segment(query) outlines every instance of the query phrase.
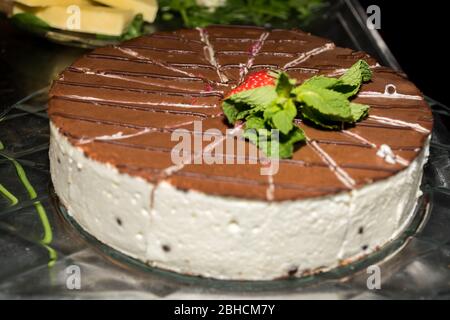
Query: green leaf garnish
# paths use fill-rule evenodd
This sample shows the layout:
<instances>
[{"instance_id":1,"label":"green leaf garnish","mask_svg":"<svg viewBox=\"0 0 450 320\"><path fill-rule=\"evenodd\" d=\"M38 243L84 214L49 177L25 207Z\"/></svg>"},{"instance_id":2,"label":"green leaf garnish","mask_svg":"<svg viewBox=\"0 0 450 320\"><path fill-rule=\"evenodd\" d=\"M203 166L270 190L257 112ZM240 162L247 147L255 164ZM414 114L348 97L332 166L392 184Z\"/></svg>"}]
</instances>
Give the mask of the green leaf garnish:
<instances>
[{"instance_id":1,"label":"green leaf garnish","mask_svg":"<svg viewBox=\"0 0 450 320\"><path fill-rule=\"evenodd\" d=\"M227 102L226 99L222 104L222 109L225 115L229 122L229 123L233 124L236 122L239 111L235 105L231 102Z\"/></svg>"},{"instance_id":2,"label":"green leaf garnish","mask_svg":"<svg viewBox=\"0 0 450 320\"><path fill-rule=\"evenodd\" d=\"M363 82L367 82L371 79L372 73L368 64L363 60L359 60L339 78L339 82L334 85L333 89L346 95L346 97L351 97L355 95L359 90Z\"/></svg>"},{"instance_id":3,"label":"green leaf garnish","mask_svg":"<svg viewBox=\"0 0 450 320\"><path fill-rule=\"evenodd\" d=\"M144 22L143 15L141 14L137 14L124 33L120 37L122 41L123 41L135 38L140 36L143 34L144 26Z\"/></svg>"},{"instance_id":4,"label":"green leaf garnish","mask_svg":"<svg viewBox=\"0 0 450 320\"><path fill-rule=\"evenodd\" d=\"M253 129L257 130L261 129L265 129L265 124L264 119L258 117L252 116L253 117L249 117L246 122L246 129Z\"/></svg>"},{"instance_id":5,"label":"green leaf garnish","mask_svg":"<svg viewBox=\"0 0 450 320\"><path fill-rule=\"evenodd\" d=\"M332 121L350 122L353 119L351 114L350 103L344 94L328 89L318 88L308 85L306 86L300 86L295 89L297 101L301 101L302 104L314 109L317 113L321 114L326 118Z\"/></svg>"},{"instance_id":6,"label":"green leaf garnish","mask_svg":"<svg viewBox=\"0 0 450 320\"><path fill-rule=\"evenodd\" d=\"M316 88L320 88L327 89L331 88L336 85L339 81L339 79L326 77L327 76L314 76L303 83L302 86L310 86Z\"/></svg>"},{"instance_id":7,"label":"green leaf garnish","mask_svg":"<svg viewBox=\"0 0 450 320\"><path fill-rule=\"evenodd\" d=\"M275 73L276 80L275 85L269 85L245 91L241 91L226 98L222 105L223 111L229 122L233 124L238 120L246 120L244 137L256 145L268 156L273 157L288 158L292 156L295 144L306 140L304 132L296 125L294 120L298 117L322 129L339 130L347 123L351 124L361 120L368 115L369 106L352 102L348 99L356 94L363 83L371 79L372 74L367 62L360 60L338 78L334 78L323 76L315 76L298 85L283 72ZM279 139L273 139L272 130L277 130Z\"/></svg>"},{"instance_id":8,"label":"green leaf garnish","mask_svg":"<svg viewBox=\"0 0 450 320\"><path fill-rule=\"evenodd\" d=\"M265 86L237 93L224 100L230 103L251 105L252 106L258 107L263 109L269 106L278 96L274 86Z\"/></svg>"},{"instance_id":9,"label":"green leaf garnish","mask_svg":"<svg viewBox=\"0 0 450 320\"><path fill-rule=\"evenodd\" d=\"M277 79L276 84L276 93L277 93L279 97L289 98L291 94L292 89L294 88L296 83L295 79L290 79L288 75L286 73L282 72L283 73L276 74Z\"/></svg>"},{"instance_id":10,"label":"green leaf garnish","mask_svg":"<svg viewBox=\"0 0 450 320\"><path fill-rule=\"evenodd\" d=\"M369 106L367 105L355 103L350 103L351 112L352 114L353 122L356 122L360 120L368 115Z\"/></svg>"}]
</instances>

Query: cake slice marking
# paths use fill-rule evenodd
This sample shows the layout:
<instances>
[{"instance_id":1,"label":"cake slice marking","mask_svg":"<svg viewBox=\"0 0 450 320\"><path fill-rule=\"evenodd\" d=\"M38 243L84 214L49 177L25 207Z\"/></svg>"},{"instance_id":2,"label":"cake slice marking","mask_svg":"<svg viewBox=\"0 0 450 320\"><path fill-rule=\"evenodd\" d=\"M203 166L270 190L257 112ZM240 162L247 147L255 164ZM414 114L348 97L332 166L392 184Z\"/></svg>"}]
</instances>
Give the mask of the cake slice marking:
<instances>
[{"instance_id":1,"label":"cake slice marking","mask_svg":"<svg viewBox=\"0 0 450 320\"><path fill-rule=\"evenodd\" d=\"M350 69L348 68L339 68L329 73L325 74L325 76L330 77L340 76L342 75ZM380 68L382 66L378 63L373 64L375 65L369 65L369 68L373 70L374 69Z\"/></svg>"},{"instance_id":2,"label":"cake slice marking","mask_svg":"<svg viewBox=\"0 0 450 320\"><path fill-rule=\"evenodd\" d=\"M266 197L268 201L273 201L274 199L275 185L273 180L273 176L274 175L270 174L268 176L267 174L268 180L268 186L266 190Z\"/></svg>"},{"instance_id":3,"label":"cake slice marking","mask_svg":"<svg viewBox=\"0 0 450 320\"><path fill-rule=\"evenodd\" d=\"M160 84L156 82L151 82L135 79L136 77L147 78L152 77L147 74L131 74L126 72L122 72L117 70L109 70L101 71L93 70L89 68L85 67L81 68L75 67L70 67L68 71L76 72L80 72L84 74L91 75L120 80L133 83L148 85L179 90L186 91L186 93L214 95L221 97L223 96L223 91L214 90L206 91L197 91L186 88L175 87L167 84ZM180 79L181 78L173 77L176 79ZM204 80L198 79L202 82Z\"/></svg>"},{"instance_id":4,"label":"cake slice marking","mask_svg":"<svg viewBox=\"0 0 450 320\"><path fill-rule=\"evenodd\" d=\"M387 160L386 162L393 164L398 163L404 166L409 166L410 162L402 157L393 153L392 149L389 146L389 151L387 151L389 156L389 159L392 159L392 161ZM347 130L342 130L343 133L356 139L368 145L372 148L378 148L378 146L374 143L369 141L363 137L357 134ZM378 153L377 151L377 156L381 156L378 154L387 154L384 150L387 148L383 147L387 145L383 144L379 147ZM381 157L385 158L385 155Z\"/></svg>"},{"instance_id":5,"label":"cake slice marking","mask_svg":"<svg viewBox=\"0 0 450 320\"><path fill-rule=\"evenodd\" d=\"M85 100L79 99L72 97L53 96L52 99L59 100L57 99L64 100L82 103L91 104L97 106L101 106L113 108L125 109L143 111L148 112L163 113L179 115L197 116L197 117L205 119L208 118L213 118L222 115L222 112L215 114L210 114L189 110L182 110L176 109L178 110L166 109L150 108L146 106L139 106L113 102L106 102Z\"/></svg>"},{"instance_id":6,"label":"cake slice marking","mask_svg":"<svg viewBox=\"0 0 450 320\"><path fill-rule=\"evenodd\" d=\"M95 141L110 141L117 140L126 139L138 136L154 131L154 129L146 128L144 128L144 129L132 134L126 134L124 135L122 131L120 131L111 135L104 135L86 139L87 138L83 138L79 139L78 144L81 145L91 143Z\"/></svg>"},{"instance_id":7,"label":"cake slice marking","mask_svg":"<svg viewBox=\"0 0 450 320\"><path fill-rule=\"evenodd\" d=\"M333 158L320 147L316 141L313 141L307 138L307 142L323 161L327 164L329 168L344 185L349 189L353 189L356 183L354 179L350 177L348 173L344 170L335 162Z\"/></svg>"},{"instance_id":8,"label":"cake slice marking","mask_svg":"<svg viewBox=\"0 0 450 320\"><path fill-rule=\"evenodd\" d=\"M238 84L241 84L244 80L249 71L253 65L255 58L260 52L260 51L263 46L265 41L268 37L270 33L269 32L266 32L262 33L258 40L252 45L250 51L249 58L246 64L241 68L240 73Z\"/></svg>"},{"instance_id":9,"label":"cake slice marking","mask_svg":"<svg viewBox=\"0 0 450 320\"><path fill-rule=\"evenodd\" d=\"M207 109L213 108L217 108L217 104L211 105L199 105L184 103L177 103L161 102L139 101L134 101L129 103L138 105L159 106L169 106L188 109L192 108ZM98 102L113 103L122 103L123 101L103 99L101 98L85 96L73 95L66 95L67 98L82 101Z\"/></svg>"},{"instance_id":10,"label":"cake slice marking","mask_svg":"<svg viewBox=\"0 0 450 320\"><path fill-rule=\"evenodd\" d=\"M207 30L203 28L197 28L197 29L199 33L200 39L205 46L204 49L204 54L207 61L215 68L218 75L222 83L226 83L229 81L227 77L223 73L220 69L220 66L215 56L215 52L213 47L209 40L209 36Z\"/></svg>"},{"instance_id":11,"label":"cake slice marking","mask_svg":"<svg viewBox=\"0 0 450 320\"><path fill-rule=\"evenodd\" d=\"M149 59L145 59L133 58L133 56L126 57L107 54L96 53L86 54L86 58L109 60L125 61L127 62L149 64L158 64L153 60ZM202 81L204 82L221 84L222 83L211 80L206 79L202 76L191 74L186 77L177 77L168 75L154 74L148 73L147 76L153 76L157 77L174 79L183 80ZM184 71L175 68L178 67L206 68L214 68L209 65L204 65L193 63L164 63L168 68L164 69L172 71L179 73ZM170 68L174 68L176 70L170 69Z\"/></svg>"},{"instance_id":12,"label":"cake slice marking","mask_svg":"<svg viewBox=\"0 0 450 320\"><path fill-rule=\"evenodd\" d=\"M166 63L152 59L148 57L144 56L133 50L132 49L124 48L116 46L115 48L122 52L123 53L131 57L133 57L139 60L146 61L153 63L159 66L174 72L180 73L186 76L188 76L194 78L198 78L198 76L194 74L174 67ZM204 81L208 81L205 78Z\"/></svg>"},{"instance_id":13,"label":"cake slice marking","mask_svg":"<svg viewBox=\"0 0 450 320\"><path fill-rule=\"evenodd\" d=\"M373 120L382 124L386 124L405 128L409 128L421 133L429 134L430 130L427 129L416 123L412 123L400 120L392 119L393 118L384 117L373 115L369 115L368 118L369 119Z\"/></svg>"},{"instance_id":14,"label":"cake slice marking","mask_svg":"<svg viewBox=\"0 0 450 320\"><path fill-rule=\"evenodd\" d=\"M304 62L312 57L327 51L334 49L335 47L334 43L326 43L325 45L315 48L309 51L303 53L293 60L287 63L283 66L282 70L286 70L299 64Z\"/></svg>"},{"instance_id":15,"label":"cake slice marking","mask_svg":"<svg viewBox=\"0 0 450 320\"><path fill-rule=\"evenodd\" d=\"M375 91L363 91L359 92L358 97L369 98L378 98L399 99L421 100L425 99L421 96L417 95L413 95L403 94L397 93L397 89L395 85L393 84L386 84L384 93Z\"/></svg>"}]
</instances>

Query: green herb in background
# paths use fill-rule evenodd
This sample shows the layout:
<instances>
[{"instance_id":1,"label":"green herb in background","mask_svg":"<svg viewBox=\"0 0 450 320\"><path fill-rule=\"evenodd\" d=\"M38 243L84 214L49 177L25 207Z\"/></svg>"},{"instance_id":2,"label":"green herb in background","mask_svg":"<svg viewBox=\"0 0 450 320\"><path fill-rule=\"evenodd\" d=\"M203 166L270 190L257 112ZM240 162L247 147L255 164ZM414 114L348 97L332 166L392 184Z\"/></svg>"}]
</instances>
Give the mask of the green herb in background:
<instances>
[{"instance_id":1,"label":"green herb in background","mask_svg":"<svg viewBox=\"0 0 450 320\"><path fill-rule=\"evenodd\" d=\"M26 13L20 13L16 14L11 17L11 21L16 25L21 28L31 32L40 33L46 32L52 29L47 23L33 14L28 12ZM137 14L133 20L125 31L121 36L111 36L99 34L95 35L98 39L123 41L135 38L140 36L144 34L144 22L142 14Z\"/></svg>"},{"instance_id":2,"label":"green herb in background","mask_svg":"<svg viewBox=\"0 0 450 320\"><path fill-rule=\"evenodd\" d=\"M34 14L26 12L27 13L20 13L16 14L11 17L11 21L19 27L25 30L32 32L43 32L47 31L51 28L46 22L39 18L34 15Z\"/></svg>"},{"instance_id":3,"label":"green herb in background","mask_svg":"<svg viewBox=\"0 0 450 320\"><path fill-rule=\"evenodd\" d=\"M160 0L156 24L164 28L195 27L202 27L213 24L222 24L226 25L233 24L251 25L271 27L287 27L308 25L324 7L328 6L327 1L323 0L225 0L223 5L215 8L211 8L198 4L197 0ZM52 29L46 22L37 17L32 12L14 14L11 19L15 24L23 29L36 33L44 33ZM99 34L93 35L98 39L104 40L121 41L132 39L149 32L146 28L142 15L137 14L127 30L120 36L111 36Z\"/></svg>"},{"instance_id":4,"label":"green herb in background","mask_svg":"<svg viewBox=\"0 0 450 320\"><path fill-rule=\"evenodd\" d=\"M160 0L159 3L160 8L159 19L165 22L171 22L180 18L183 25L187 27L203 27L212 24L244 24L262 26L281 27L289 25L306 25L310 23L316 13L328 5L327 1L321 0L229 0L225 1L224 5L213 9L203 6L198 5L196 0Z\"/></svg>"},{"instance_id":5,"label":"green herb in background","mask_svg":"<svg viewBox=\"0 0 450 320\"><path fill-rule=\"evenodd\" d=\"M143 15L141 14L137 14L127 29L121 36L121 40L127 40L135 38L142 35L143 34L144 26L144 22Z\"/></svg>"}]
</instances>

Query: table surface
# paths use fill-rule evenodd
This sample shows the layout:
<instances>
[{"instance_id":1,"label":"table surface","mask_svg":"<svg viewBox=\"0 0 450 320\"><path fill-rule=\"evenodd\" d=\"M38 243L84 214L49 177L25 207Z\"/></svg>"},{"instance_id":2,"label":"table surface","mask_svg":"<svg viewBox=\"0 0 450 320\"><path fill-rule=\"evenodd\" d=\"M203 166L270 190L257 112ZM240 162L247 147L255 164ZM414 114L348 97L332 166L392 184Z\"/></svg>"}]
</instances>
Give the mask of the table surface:
<instances>
[{"instance_id":1,"label":"table surface","mask_svg":"<svg viewBox=\"0 0 450 320\"><path fill-rule=\"evenodd\" d=\"M46 114L47 88L52 79L76 58L84 53L84 49L61 46L33 36L14 28L4 17L0 17L0 188L9 196L0 196L0 298L19 298L28 297L48 299L59 298L218 298L378 298L450 298L450 134L450 108L429 99L435 119L430 159L425 168L423 190L430 202L430 213L424 226L417 233L410 235L409 240L403 249L391 258L378 263L381 269L382 287L378 290L368 290L367 285L367 272L364 267L345 274L333 274L319 279L312 277L306 281L286 281L273 286L232 285L222 282L179 278L157 272L146 272L124 265L100 252L97 245L83 239L61 216L55 208L55 202L51 195L48 159L48 118ZM342 10L333 16L340 24L341 28L332 28L321 32L342 45L346 45L369 51L385 63L396 64L395 59L375 45L361 33L355 32L357 41L345 33L346 25L352 23ZM81 273L81 290L72 290L66 285L71 266L79 266Z\"/></svg>"}]
</instances>

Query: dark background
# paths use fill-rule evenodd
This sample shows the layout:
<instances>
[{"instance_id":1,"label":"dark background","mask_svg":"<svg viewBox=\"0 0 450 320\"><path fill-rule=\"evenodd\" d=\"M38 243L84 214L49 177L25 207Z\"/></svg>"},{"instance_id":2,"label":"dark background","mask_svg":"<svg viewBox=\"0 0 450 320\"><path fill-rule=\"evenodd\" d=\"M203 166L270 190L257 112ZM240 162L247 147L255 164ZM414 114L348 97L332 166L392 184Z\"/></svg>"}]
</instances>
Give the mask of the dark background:
<instances>
[{"instance_id":1,"label":"dark background","mask_svg":"<svg viewBox=\"0 0 450 320\"><path fill-rule=\"evenodd\" d=\"M381 12L381 26L380 33L408 76L425 94L445 104L450 106L450 82L449 51L446 44L449 40L450 10L446 10L445 1L430 0L426 1L386 0L359 0L364 8L373 4L380 6ZM8 61L12 59L28 61L26 56L33 54L26 49L36 44L44 53L39 55L43 60L55 56L56 52L63 49L59 46L48 43L44 45L41 40L14 29L4 19L0 19L0 86L5 81L4 76L8 74L8 65L2 58ZM16 44L12 46L19 48L12 53L5 51L3 46L12 41ZM46 69L45 60L35 69ZM24 64L23 70L31 66ZM0 92L5 99L6 92Z\"/></svg>"},{"instance_id":2,"label":"dark background","mask_svg":"<svg viewBox=\"0 0 450 320\"><path fill-rule=\"evenodd\" d=\"M427 95L450 106L450 78L446 79L450 73L449 63L450 53L446 44L450 38L449 32L450 28L450 11L445 8L446 1L429 0L425 1L373 0L359 0L365 9L372 4L380 6L381 12L381 28L379 32L410 79Z\"/></svg>"}]
</instances>

